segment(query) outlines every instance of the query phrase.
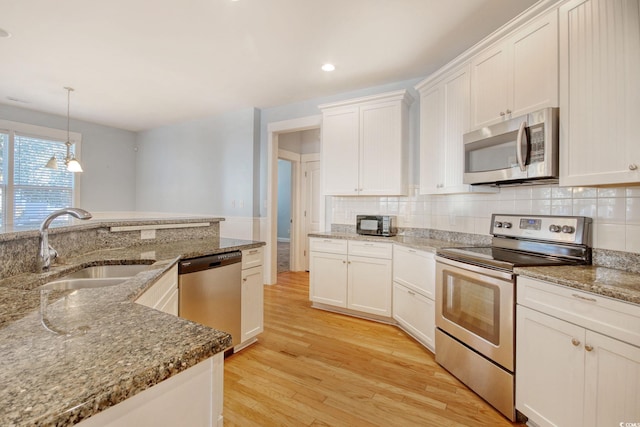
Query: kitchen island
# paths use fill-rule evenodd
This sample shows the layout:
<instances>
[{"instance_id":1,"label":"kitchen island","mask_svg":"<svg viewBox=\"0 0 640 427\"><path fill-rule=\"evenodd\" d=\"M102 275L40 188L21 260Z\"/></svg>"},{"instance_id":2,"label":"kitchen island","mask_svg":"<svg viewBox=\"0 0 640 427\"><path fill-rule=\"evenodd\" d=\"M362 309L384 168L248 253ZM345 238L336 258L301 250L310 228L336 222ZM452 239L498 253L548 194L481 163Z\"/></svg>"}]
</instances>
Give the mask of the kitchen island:
<instances>
[{"instance_id":1,"label":"kitchen island","mask_svg":"<svg viewBox=\"0 0 640 427\"><path fill-rule=\"evenodd\" d=\"M118 248L96 249L66 259L46 273L22 273L0 280L0 357L3 365L0 376L0 426L40 425L73 425L148 389L224 351L231 343L231 335L134 303L139 297L181 259L262 246L261 242L226 239L211 235L201 239L157 241ZM70 272L89 266L107 264L148 264L149 268L118 285L100 288L58 292L52 300L57 310L66 313L59 320L75 325L82 325L81 332L68 336L55 334L42 327L40 315L40 292L37 287Z\"/></svg>"}]
</instances>

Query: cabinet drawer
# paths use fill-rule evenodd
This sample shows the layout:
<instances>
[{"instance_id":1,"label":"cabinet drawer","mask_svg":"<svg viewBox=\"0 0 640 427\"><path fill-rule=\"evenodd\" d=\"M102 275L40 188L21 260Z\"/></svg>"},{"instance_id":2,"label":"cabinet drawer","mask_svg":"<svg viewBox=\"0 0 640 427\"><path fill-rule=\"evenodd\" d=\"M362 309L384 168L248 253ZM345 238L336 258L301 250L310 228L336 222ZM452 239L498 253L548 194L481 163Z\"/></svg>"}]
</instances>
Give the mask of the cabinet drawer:
<instances>
[{"instance_id":1,"label":"cabinet drawer","mask_svg":"<svg viewBox=\"0 0 640 427\"><path fill-rule=\"evenodd\" d=\"M254 248L250 249L242 250L242 269L245 269L260 266L263 264L263 247Z\"/></svg>"},{"instance_id":2,"label":"cabinet drawer","mask_svg":"<svg viewBox=\"0 0 640 427\"><path fill-rule=\"evenodd\" d=\"M636 346L640 346L640 307L632 304L619 301L559 285L525 277L517 277L517 303L522 305L603 334L629 343Z\"/></svg>"},{"instance_id":3,"label":"cabinet drawer","mask_svg":"<svg viewBox=\"0 0 640 427\"><path fill-rule=\"evenodd\" d=\"M347 240L336 239L322 238L310 238L310 251L311 251L340 254L347 254L348 245Z\"/></svg>"},{"instance_id":4,"label":"cabinet drawer","mask_svg":"<svg viewBox=\"0 0 640 427\"><path fill-rule=\"evenodd\" d=\"M393 280L413 290L421 293L428 298L435 299L435 255L429 252L417 250L399 245L394 245L393 254Z\"/></svg>"},{"instance_id":5,"label":"cabinet drawer","mask_svg":"<svg viewBox=\"0 0 640 427\"><path fill-rule=\"evenodd\" d=\"M430 349L434 351L435 347L434 335L435 333L435 304L433 300L425 297L398 283L393 283L393 318L409 333Z\"/></svg>"},{"instance_id":6,"label":"cabinet drawer","mask_svg":"<svg viewBox=\"0 0 640 427\"><path fill-rule=\"evenodd\" d=\"M384 243L360 241L348 241L348 251L349 255L388 259L392 259L393 244L389 243Z\"/></svg>"}]
</instances>

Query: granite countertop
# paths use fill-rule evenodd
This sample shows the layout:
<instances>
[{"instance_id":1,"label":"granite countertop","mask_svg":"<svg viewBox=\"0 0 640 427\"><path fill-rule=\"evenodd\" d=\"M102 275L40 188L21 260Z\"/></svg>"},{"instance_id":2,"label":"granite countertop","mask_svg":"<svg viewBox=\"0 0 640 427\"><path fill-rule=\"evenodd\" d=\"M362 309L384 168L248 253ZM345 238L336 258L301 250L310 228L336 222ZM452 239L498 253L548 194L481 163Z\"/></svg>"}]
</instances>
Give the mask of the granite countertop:
<instances>
[{"instance_id":1,"label":"granite countertop","mask_svg":"<svg viewBox=\"0 0 640 427\"><path fill-rule=\"evenodd\" d=\"M468 244L463 244L450 241L439 240L419 237L413 237L398 235L389 237L385 237L362 235L355 233L325 232L319 233L309 233L309 237L325 238L354 240L376 242L393 243L400 244L404 246L419 250L435 253L439 249L447 247L456 247L471 246Z\"/></svg>"},{"instance_id":2,"label":"granite countertop","mask_svg":"<svg viewBox=\"0 0 640 427\"><path fill-rule=\"evenodd\" d=\"M542 280L607 297L626 302L640 305L640 274L604 267L588 265L589 266L557 266L535 267L521 267L513 270L516 274Z\"/></svg>"},{"instance_id":3,"label":"granite countertop","mask_svg":"<svg viewBox=\"0 0 640 427\"><path fill-rule=\"evenodd\" d=\"M71 259L44 274L28 273L0 280L0 358L2 365L0 372L0 426L41 425L71 425L142 391L206 359L228 347L232 339L228 334L132 302L181 259L262 246L262 242L217 238L210 238L96 251ZM149 269L116 286L54 293L50 297L50 319L56 326L80 332L70 336L57 335L44 329L40 320L40 292L36 287L70 272L92 265L128 263L149 264Z\"/></svg>"},{"instance_id":4,"label":"granite countertop","mask_svg":"<svg viewBox=\"0 0 640 427\"><path fill-rule=\"evenodd\" d=\"M640 274L604 267L588 265L590 266L570 266L520 267L513 270L517 274L530 277L573 288L622 301L640 305ZM382 237L361 235L354 233L324 232L309 234L309 237L356 240L394 243L420 250L435 252L441 248L452 247L475 246L472 244L465 244L443 240L438 240L404 236Z\"/></svg>"}]
</instances>

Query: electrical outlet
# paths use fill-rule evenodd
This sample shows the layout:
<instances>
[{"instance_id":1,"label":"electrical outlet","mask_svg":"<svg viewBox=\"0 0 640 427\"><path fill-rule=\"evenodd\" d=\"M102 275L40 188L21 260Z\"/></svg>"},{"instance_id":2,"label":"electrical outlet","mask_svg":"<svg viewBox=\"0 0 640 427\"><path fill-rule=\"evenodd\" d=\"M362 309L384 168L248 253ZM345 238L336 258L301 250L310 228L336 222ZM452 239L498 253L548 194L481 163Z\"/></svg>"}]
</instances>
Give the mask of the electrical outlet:
<instances>
[{"instance_id":1,"label":"electrical outlet","mask_svg":"<svg viewBox=\"0 0 640 427\"><path fill-rule=\"evenodd\" d=\"M154 229L144 229L142 230L141 231L141 239L155 239L156 235L156 230Z\"/></svg>"}]
</instances>

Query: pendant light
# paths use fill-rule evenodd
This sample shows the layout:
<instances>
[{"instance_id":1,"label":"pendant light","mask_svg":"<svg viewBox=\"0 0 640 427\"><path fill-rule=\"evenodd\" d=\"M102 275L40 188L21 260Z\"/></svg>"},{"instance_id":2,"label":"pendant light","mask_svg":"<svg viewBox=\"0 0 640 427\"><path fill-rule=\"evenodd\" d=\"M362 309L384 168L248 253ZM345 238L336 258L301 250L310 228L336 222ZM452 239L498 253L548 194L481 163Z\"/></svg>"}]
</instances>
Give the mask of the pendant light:
<instances>
[{"instance_id":1,"label":"pendant light","mask_svg":"<svg viewBox=\"0 0 640 427\"><path fill-rule=\"evenodd\" d=\"M66 155L64 161L65 161L66 169L71 172L84 172L79 162L75 157L75 155L72 155L70 149L71 148L69 124L70 122L70 93L75 90L70 87L64 87L65 90L67 90L67 138L65 143L66 147ZM58 169L57 159L55 153L49 160L45 166L45 168L54 169Z\"/></svg>"}]
</instances>

